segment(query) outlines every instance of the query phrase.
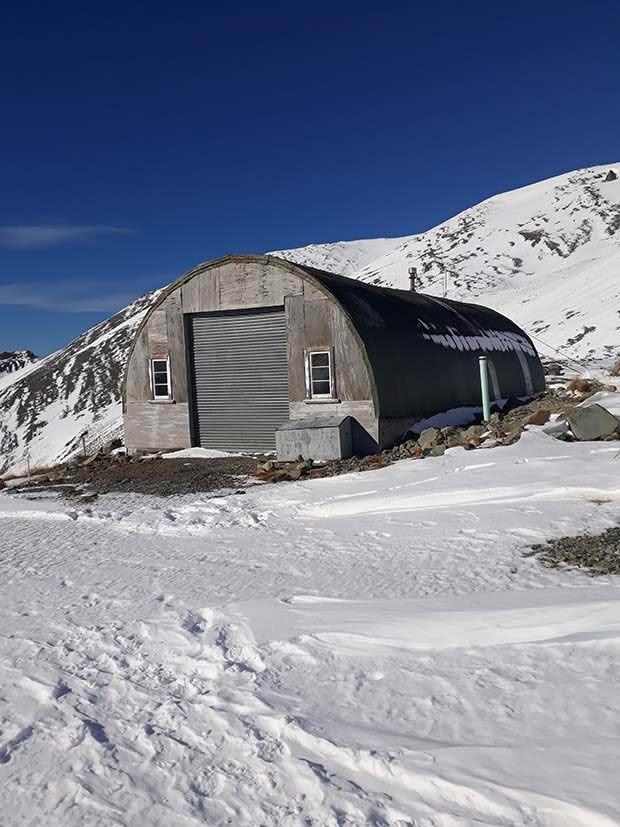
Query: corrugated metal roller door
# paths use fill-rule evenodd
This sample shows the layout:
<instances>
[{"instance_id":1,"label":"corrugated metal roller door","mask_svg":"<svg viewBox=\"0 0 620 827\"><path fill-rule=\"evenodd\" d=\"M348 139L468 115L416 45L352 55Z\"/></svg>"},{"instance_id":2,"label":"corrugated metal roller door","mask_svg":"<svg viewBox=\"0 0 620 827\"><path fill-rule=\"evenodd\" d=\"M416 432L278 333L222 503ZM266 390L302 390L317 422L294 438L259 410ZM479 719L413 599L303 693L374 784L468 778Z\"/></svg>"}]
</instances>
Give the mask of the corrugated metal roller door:
<instances>
[{"instance_id":1,"label":"corrugated metal roller door","mask_svg":"<svg viewBox=\"0 0 620 827\"><path fill-rule=\"evenodd\" d=\"M266 311L194 315L190 319L192 335L192 360L194 391L194 425L195 437L201 447L227 450L266 451L275 450L275 429L289 417L287 337L285 311L280 308Z\"/></svg>"}]
</instances>

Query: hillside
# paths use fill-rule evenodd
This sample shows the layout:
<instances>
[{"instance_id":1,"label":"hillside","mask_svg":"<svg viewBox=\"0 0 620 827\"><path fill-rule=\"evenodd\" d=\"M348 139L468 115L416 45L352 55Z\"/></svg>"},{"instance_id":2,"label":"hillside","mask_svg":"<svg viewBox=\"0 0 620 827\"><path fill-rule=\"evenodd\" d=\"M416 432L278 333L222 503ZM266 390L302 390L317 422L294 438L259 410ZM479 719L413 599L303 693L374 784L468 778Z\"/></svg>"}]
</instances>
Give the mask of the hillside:
<instances>
[{"instance_id":1,"label":"hillside","mask_svg":"<svg viewBox=\"0 0 620 827\"><path fill-rule=\"evenodd\" d=\"M490 198L425 233L394 240L393 248L385 251L385 239L377 240L374 259L344 274L377 285L409 289L408 267L417 266L419 291L488 305L512 318L534 336L542 354L553 357L555 347L575 358L589 360L608 357L620 350L616 343L620 320L620 164L583 169ZM337 265L324 261L325 246L337 246L340 260L360 261L373 253L372 241L316 246L279 252L284 258L338 272Z\"/></svg>"},{"instance_id":2,"label":"hillside","mask_svg":"<svg viewBox=\"0 0 620 827\"><path fill-rule=\"evenodd\" d=\"M371 239L323 244L271 252L286 259L357 278L372 284L408 288L408 267L417 266L421 291L489 305L514 319L534 337L542 355L556 356L555 347L572 357L588 360L609 359L618 354L617 338L620 327L620 165L606 165L572 172L488 199L425 233L393 239ZM25 447L29 445L32 464L46 464L67 457L78 449L82 432L88 431L87 441L92 445L120 430L119 383L131 337L157 292L144 296L79 337L62 350L7 377L0 375L0 472L25 466Z\"/></svg>"},{"instance_id":3,"label":"hillside","mask_svg":"<svg viewBox=\"0 0 620 827\"><path fill-rule=\"evenodd\" d=\"M80 447L82 434L86 432L86 440L89 445L117 432L121 423L119 384L129 343L142 317L157 295L157 290L140 298L113 316L90 329L62 349L17 372L13 382L0 387L0 472L13 467L19 470L25 468L28 447L32 466L50 463L68 457Z\"/></svg>"},{"instance_id":4,"label":"hillside","mask_svg":"<svg viewBox=\"0 0 620 827\"><path fill-rule=\"evenodd\" d=\"M37 361L38 357L30 350L22 351L8 351L0 352L0 380L10 374L14 374L31 364Z\"/></svg>"}]
</instances>

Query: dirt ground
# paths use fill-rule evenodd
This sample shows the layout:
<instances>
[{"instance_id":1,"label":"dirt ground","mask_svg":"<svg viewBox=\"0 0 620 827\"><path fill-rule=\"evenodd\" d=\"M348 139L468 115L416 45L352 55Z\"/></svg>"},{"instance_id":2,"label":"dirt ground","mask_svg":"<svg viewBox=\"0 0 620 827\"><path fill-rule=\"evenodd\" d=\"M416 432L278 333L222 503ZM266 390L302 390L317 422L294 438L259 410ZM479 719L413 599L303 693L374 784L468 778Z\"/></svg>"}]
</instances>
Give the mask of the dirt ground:
<instances>
[{"instance_id":1,"label":"dirt ground","mask_svg":"<svg viewBox=\"0 0 620 827\"><path fill-rule=\"evenodd\" d=\"M41 495L46 491L58 493L69 499L113 492L128 492L161 496L170 496L204 492L237 492L256 472L257 458L248 456L201 459L182 458L176 459L153 459L137 461L126 461L124 457L102 456L87 465L70 464L51 469L39 479L21 488L20 493L32 492ZM64 489L57 489L60 484Z\"/></svg>"}]
</instances>

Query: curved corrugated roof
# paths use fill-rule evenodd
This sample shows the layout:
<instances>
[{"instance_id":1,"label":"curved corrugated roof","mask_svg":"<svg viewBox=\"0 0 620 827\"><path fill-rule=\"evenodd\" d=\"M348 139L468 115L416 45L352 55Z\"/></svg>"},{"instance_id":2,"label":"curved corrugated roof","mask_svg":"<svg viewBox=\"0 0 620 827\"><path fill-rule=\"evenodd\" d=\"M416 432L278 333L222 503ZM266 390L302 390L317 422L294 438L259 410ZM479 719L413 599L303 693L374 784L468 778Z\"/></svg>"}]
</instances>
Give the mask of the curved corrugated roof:
<instances>
[{"instance_id":1,"label":"curved corrugated roof","mask_svg":"<svg viewBox=\"0 0 620 827\"><path fill-rule=\"evenodd\" d=\"M478 356L485 355L489 358L491 390L497 398L513 396L529 396L544 390L544 374L536 349L527 334L511 320L489 307L439 298L420 293L376 286L302 265L297 265L326 288L346 311L363 343L374 372L380 412L384 416L404 416L415 410L430 412L480 403Z\"/></svg>"},{"instance_id":2,"label":"curved corrugated roof","mask_svg":"<svg viewBox=\"0 0 620 827\"><path fill-rule=\"evenodd\" d=\"M230 262L271 264L308 279L333 299L345 314L362 346L374 377L374 390L377 413L385 417L409 416L415 412L421 415L467 405L478 405L480 400L478 355L486 354L489 358L491 391L496 398L512 396L530 396L545 389L543 369L532 341L514 322L488 307L438 298L416 292L380 287L272 256L250 255L231 255L196 266L165 289L140 326L136 338L152 313L173 291L192 278L210 269Z\"/></svg>"}]
</instances>

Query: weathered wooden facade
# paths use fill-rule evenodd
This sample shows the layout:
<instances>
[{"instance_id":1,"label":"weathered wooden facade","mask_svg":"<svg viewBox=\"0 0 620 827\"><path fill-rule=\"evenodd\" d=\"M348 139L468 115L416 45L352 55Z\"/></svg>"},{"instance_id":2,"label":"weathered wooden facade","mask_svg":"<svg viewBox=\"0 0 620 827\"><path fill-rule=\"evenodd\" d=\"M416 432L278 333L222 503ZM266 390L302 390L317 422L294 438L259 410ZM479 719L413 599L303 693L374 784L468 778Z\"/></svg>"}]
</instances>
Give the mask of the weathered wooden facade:
<instances>
[{"instance_id":1,"label":"weathered wooden facade","mask_svg":"<svg viewBox=\"0 0 620 827\"><path fill-rule=\"evenodd\" d=\"M488 355L493 397L532 396L544 388L543 370L531 340L513 322L489 309L403 291L380 288L268 256L237 255L198 265L165 291L141 324L131 348L123 384L123 401L126 443L129 453L178 449L196 445L227 450L273 450L276 428L287 419L315 418L326 414L352 417L354 451L361 454L392 444L412 423L427 415L461 406L479 404L478 354Z\"/></svg>"}]
</instances>

